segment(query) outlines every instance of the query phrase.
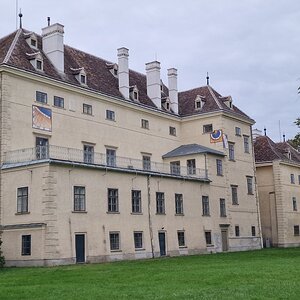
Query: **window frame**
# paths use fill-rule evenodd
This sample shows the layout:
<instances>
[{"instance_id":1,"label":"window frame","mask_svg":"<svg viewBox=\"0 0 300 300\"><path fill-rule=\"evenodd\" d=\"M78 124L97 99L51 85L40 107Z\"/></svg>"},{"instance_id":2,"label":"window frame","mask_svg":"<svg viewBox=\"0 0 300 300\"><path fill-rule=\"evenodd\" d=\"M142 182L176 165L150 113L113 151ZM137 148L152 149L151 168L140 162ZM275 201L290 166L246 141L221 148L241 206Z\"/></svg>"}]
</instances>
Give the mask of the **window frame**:
<instances>
[{"instance_id":1,"label":"window frame","mask_svg":"<svg viewBox=\"0 0 300 300\"><path fill-rule=\"evenodd\" d=\"M292 173L291 172L290 177L291 184L295 184L295 175Z\"/></svg>"},{"instance_id":2,"label":"window frame","mask_svg":"<svg viewBox=\"0 0 300 300\"><path fill-rule=\"evenodd\" d=\"M294 236L300 236L300 226L298 225L294 225Z\"/></svg>"},{"instance_id":3,"label":"window frame","mask_svg":"<svg viewBox=\"0 0 300 300\"><path fill-rule=\"evenodd\" d=\"M113 121L115 121L116 120L115 111L107 109L106 110L106 120Z\"/></svg>"},{"instance_id":4,"label":"window frame","mask_svg":"<svg viewBox=\"0 0 300 300\"><path fill-rule=\"evenodd\" d=\"M217 177L218 176L223 176L223 163L221 159L216 159Z\"/></svg>"},{"instance_id":5,"label":"window frame","mask_svg":"<svg viewBox=\"0 0 300 300\"><path fill-rule=\"evenodd\" d=\"M186 247L185 232L184 230L178 230L177 233L177 239L179 248L184 248Z\"/></svg>"},{"instance_id":6,"label":"window frame","mask_svg":"<svg viewBox=\"0 0 300 300\"><path fill-rule=\"evenodd\" d=\"M145 129L149 129L149 120L145 119L141 119L141 128Z\"/></svg>"},{"instance_id":7,"label":"window frame","mask_svg":"<svg viewBox=\"0 0 300 300\"><path fill-rule=\"evenodd\" d=\"M47 93L39 91L36 91L36 102L42 103L43 104L47 104L48 100L48 96Z\"/></svg>"},{"instance_id":8,"label":"window frame","mask_svg":"<svg viewBox=\"0 0 300 300\"><path fill-rule=\"evenodd\" d=\"M252 237L255 237L256 235L256 227L255 226L251 226L251 233Z\"/></svg>"},{"instance_id":9,"label":"window frame","mask_svg":"<svg viewBox=\"0 0 300 300\"><path fill-rule=\"evenodd\" d=\"M26 187L21 187L17 188L17 214L25 214L29 212L28 204L29 194L29 190L28 186ZM24 190L25 191L27 192L24 195L23 191L20 196L19 194L19 190L20 192Z\"/></svg>"},{"instance_id":10,"label":"window frame","mask_svg":"<svg viewBox=\"0 0 300 300\"><path fill-rule=\"evenodd\" d=\"M169 127L169 135L174 136L176 136L176 127L170 126Z\"/></svg>"},{"instance_id":11,"label":"window frame","mask_svg":"<svg viewBox=\"0 0 300 300\"><path fill-rule=\"evenodd\" d=\"M227 217L226 212L226 202L225 198L221 198L219 199L220 209L220 217Z\"/></svg>"},{"instance_id":12,"label":"window frame","mask_svg":"<svg viewBox=\"0 0 300 300\"><path fill-rule=\"evenodd\" d=\"M180 175L181 173L180 161L173 161L171 162L170 163L170 174L175 175Z\"/></svg>"},{"instance_id":13,"label":"window frame","mask_svg":"<svg viewBox=\"0 0 300 300\"><path fill-rule=\"evenodd\" d=\"M143 154L142 157L142 164L143 170L147 171L151 171L151 155L149 155Z\"/></svg>"},{"instance_id":14,"label":"window frame","mask_svg":"<svg viewBox=\"0 0 300 300\"><path fill-rule=\"evenodd\" d=\"M106 165L109 166L114 167L118 166L116 164L117 155L116 157L116 149L112 148L106 148Z\"/></svg>"},{"instance_id":15,"label":"window frame","mask_svg":"<svg viewBox=\"0 0 300 300\"><path fill-rule=\"evenodd\" d=\"M156 214L160 215L164 215L165 213L165 193L163 192L156 192Z\"/></svg>"},{"instance_id":16,"label":"window frame","mask_svg":"<svg viewBox=\"0 0 300 300\"><path fill-rule=\"evenodd\" d=\"M144 245L143 232L141 231L134 231L134 244L135 250L140 250L144 249Z\"/></svg>"},{"instance_id":17,"label":"window frame","mask_svg":"<svg viewBox=\"0 0 300 300\"><path fill-rule=\"evenodd\" d=\"M213 132L213 125L212 123L210 124L204 124L203 127L203 134L209 134Z\"/></svg>"},{"instance_id":18,"label":"window frame","mask_svg":"<svg viewBox=\"0 0 300 300\"><path fill-rule=\"evenodd\" d=\"M253 182L253 176L246 176L247 187L247 191L248 195L254 195Z\"/></svg>"},{"instance_id":19,"label":"window frame","mask_svg":"<svg viewBox=\"0 0 300 300\"><path fill-rule=\"evenodd\" d=\"M59 108L64 108L64 98L59 96L54 96L53 99L53 106Z\"/></svg>"},{"instance_id":20,"label":"window frame","mask_svg":"<svg viewBox=\"0 0 300 300\"><path fill-rule=\"evenodd\" d=\"M229 161L235 161L235 143L231 142L228 142L228 157Z\"/></svg>"},{"instance_id":21,"label":"window frame","mask_svg":"<svg viewBox=\"0 0 300 300\"><path fill-rule=\"evenodd\" d=\"M93 115L92 109L92 105L91 104L83 103L83 114L88 115Z\"/></svg>"},{"instance_id":22,"label":"window frame","mask_svg":"<svg viewBox=\"0 0 300 300\"><path fill-rule=\"evenodd\" d=\"M241 132L241 128L236 126L235 129L235 135L237 136L241 136L242 135Z\"/></svg>"},{"instance_id":23,"label":"window frame","mask_svg":"<svg viewBox=\"0 0 300 300\"><path fill-rule=\"evenodd\" d=\"M141 214L142 212L142 207L141 194L141 190L131 190L131 197L132 211L130 211L134 214Z\"/></svg>"},{"instance_id":24,"label":"window frame","mask_svg":"<svg viewBox=\"0 0 300 300\"><path fill-rule=\"evenodd\" d=\"M112 231L110 232L109 233L110 249L111 253L112 252L122 251L121 250L120 232L118 231ZM112 240L113 236L115 240L113 242Z\"/></svg>"},{"instance_id":25,"label":"window frame","mask_svg":"<svg viewBox=\"0 0 300 300\"><path fill-rule=\"evenodd\" d=\"M205 195L203 195L202 198L202 216L210 216L210 209L209 200L209 196Z\"/></svg>"},{"instance_id":26,"label":"window frame","mask_svg":"<svg viewBox=\"0 0 300 300\"><path fill-rule=\"evenodd\" d=\"M238 185L231 185L231 191L232 201L232 205L239 205L238 196Z\"/></svg>"},{"instance_id":27,"label":"window frame","mask_svg":"<svg viewBox=\"0 0 300 300\"><path fill-rule=\"evenodd\" d=\"M187 175L195 175L196 173L196 159L188 159L187 162Z\"/></svg>"},{"instance_id":28,"label":"window frame","mask_svg":"<svg viewBox=\"0 0 300 300\"><path fill-rule=\"evenodd\" d=\"M239 225L235 225L235 235L236 237L240 237L240 226Z\"/></svg>"},{"instance_id":29,"label":"window frame","mask_svg":"<svg viewBox=\"0 0 300 300\"><path fill-rule=\"evenodd\" d=\"M211 246L213 245L212 240L212 232L210 230L206 230L204 231L206 246Z\"/></svg>"},{"instance_id":30,"label":"window frame","mask_svg":"<svg viewBox=\"0 0 300 300\"><path fill-rule=\"evenodd\" d=\"M297 200L295 196L293 196L292 199L293 211L297 211Z\"/></svg>"},{"instance_id":31,"label":"window frame","mask_svg":"<svg viewBox=\"0 0 300 300\"><path fill-rule=\"evenodd\" d=\"M91 164L95 163L94 162L94 146L89 144L84 144L83 146L83 150L84 156L83 154L84 163Z\"/></svg>"},{"instance_id":32,"label":"window frame","mask_svg":"<svg viewBox=\"0 0 300 300\"><path fill-rule=\"evenodd\" d=\"M73 212L86 212L86 188L85 186L75 185L77 186L73 186ZM84 191L84 193L78 192L79 191Z\"/></svg>"},{"instance_id":33,"label":"window frame","mask_svg":"<svg viewBox=\"0 0 300 300\"><path fill-rule=\"evenodd\" d=\"M114 188L107 188L107 212L110 213L119 213L119 196L118 189Z\"/></svg>"},{"instance_id":34,"label":"window frame","mask_svg":"<svg viewBox=\"0 0 300 300\"><path fill-rule=\"evenodd\" d=\"M22 235L21 238L21 255L24 256L31 256L31 249L32 239L30 234L26 234L28 235Z\"/></svg>"},{"instance_id":35,"label":"window frame","mask_svg":"<svg viewBox=\"0 0 300 300\"><path fill-rule=\"evenodd\" d=\"M246 135L243 135L244 149L244 153L250 153L250 137Z\"/></svg>"},{"instance_id":36,"label":"window frame","mask_svg":"<svg viewBox=\"0 0 300 300\"><path fill-rule=\"evenodd\" d=\"M182 215L184 214L183 205L183 194L181 193L175 193L175 215Z\"/></svg>"}]
</instances>

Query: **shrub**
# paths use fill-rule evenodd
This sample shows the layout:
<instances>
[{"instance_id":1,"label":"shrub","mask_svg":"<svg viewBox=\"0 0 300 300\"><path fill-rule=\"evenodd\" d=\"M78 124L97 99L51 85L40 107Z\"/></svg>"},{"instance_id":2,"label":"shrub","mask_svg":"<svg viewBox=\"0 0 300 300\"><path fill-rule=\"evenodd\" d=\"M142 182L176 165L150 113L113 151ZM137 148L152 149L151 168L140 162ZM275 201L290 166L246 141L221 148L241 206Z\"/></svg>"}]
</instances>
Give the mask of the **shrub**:
<instances>
[{"instance_id":1,"label":"shrub","mask_svg":"<svg viewBox=\"0 0 300 300\"><path fill-rule=\"evenodd\" d=\"M3 253L1 249L2 242L1 237L1 231L0 234L0 268L3 268L5 264L5 259L3 255Z\"/></svg>"}]
</instances>

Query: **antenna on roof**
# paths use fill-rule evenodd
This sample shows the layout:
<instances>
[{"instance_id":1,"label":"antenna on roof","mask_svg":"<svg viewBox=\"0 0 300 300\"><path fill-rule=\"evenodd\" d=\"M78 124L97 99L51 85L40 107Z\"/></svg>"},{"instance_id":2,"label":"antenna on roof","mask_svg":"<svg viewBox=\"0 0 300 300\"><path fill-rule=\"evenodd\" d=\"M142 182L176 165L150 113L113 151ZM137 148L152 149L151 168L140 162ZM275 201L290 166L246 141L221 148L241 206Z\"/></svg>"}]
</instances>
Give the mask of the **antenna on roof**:
<instances>
[{"instance_id":1,"label":"antenna on roof","mask_svg":"<svg viewBox=\"0 0 300 300\"><path fill-rule=\"evenodd\" d=\"M285 133L283 133L283 142L287 141L286 140L285 137L286 137Z\"/></svg>"},{"instance_id":2,"label":"antenna on roof","mask_svg":"<svg viewBox=\"0 0 300 300\"><path fill-rule=\"evenodd\" d=\"M207 71L207 75L206 80L207 85L209 85L209 75Z\"/></svg>"},{"instance_id":3,"label":"antenna on roof","mask_svg":"<svg viewBox=\"0 0 300 300\"><path fill-rule=\"evenodd\" d=\"M48 27L50 26L50 17L47 17Z\"/></svg>"},{"instance_id":4,"label":"antenna on roof","mask_svg":"<svg viewBox=\"0 0 300 300\"><path fill-rule=\"evenodd\" d=\"M22 20L23 14L21 12L21 8L20 11L19 15L18 15L20 20L19 21L19 28L22 28Z\"/></svg>"},{"instance_id":5,"label":"antenna on roof","mask_svg":"<svg viewBox=\"0 0 300 300\"><path fill-rule=\"evenodd\" d=\"M265 126L264 129L264 134L266 137L266 131L267 131Z\"/></svg>"},{"instance_id":6,"label":"antenna on roof","mask_svg":"<svg viewBox=\"0 0 300 300\"><path fill-rule=\"evenodd\" d=\"M16 19L16 31L18 28L18 9L19 11L18 6L18 0L16 0L16 12L15 10L16 15L15 13Z\"/></svg>"}]
</instances>

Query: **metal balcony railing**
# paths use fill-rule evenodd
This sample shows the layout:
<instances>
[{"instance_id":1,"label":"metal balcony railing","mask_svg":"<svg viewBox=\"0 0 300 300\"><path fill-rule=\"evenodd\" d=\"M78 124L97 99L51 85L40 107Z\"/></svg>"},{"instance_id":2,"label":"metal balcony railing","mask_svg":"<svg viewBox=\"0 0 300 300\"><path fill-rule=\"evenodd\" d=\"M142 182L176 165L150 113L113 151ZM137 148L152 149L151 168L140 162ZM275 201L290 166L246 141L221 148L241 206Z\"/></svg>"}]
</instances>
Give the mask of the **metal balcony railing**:
<instances>
[{"instance_id":1,"label":"metal balcony railing","mask_svg":"<svg viewBox=\"0 0 300 300\"><path fill-rule=\"evenodd\" d=\"M189 177L201 179L207 179L207 170L203 169L178 166L175 167L169 164L150 161L146 161L124 157L108 155L100 153L51 145L49 146L39 146L32 148L27 148L6 152L4 155L4 161L3 165L7 167L10 165L46 160L55 160L78 163L119 169L136 170L151 173L158 173L184 177Z\"/></svg>"}]
</instances>

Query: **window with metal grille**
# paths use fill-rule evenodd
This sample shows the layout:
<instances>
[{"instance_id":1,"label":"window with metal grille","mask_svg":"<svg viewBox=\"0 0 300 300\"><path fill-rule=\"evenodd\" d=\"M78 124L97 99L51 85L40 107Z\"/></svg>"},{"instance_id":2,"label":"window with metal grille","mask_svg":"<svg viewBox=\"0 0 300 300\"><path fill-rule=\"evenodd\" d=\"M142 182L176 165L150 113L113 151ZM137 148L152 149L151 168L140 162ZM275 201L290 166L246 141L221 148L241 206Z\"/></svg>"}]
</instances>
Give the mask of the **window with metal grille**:
<instances>
[{"instance_id":1,"label":"window with metal grille","mask_svg":"<svg viewBox=\"0 0 300 300\"><path fill-rule=\"evenodd\" d=\"M177 194L176 192L175 197L175 213L178 215L182 215L183 213L183 195L181 194Z\"/></svg>"},{"instance_id":2,"label":"window with metal grille","mask_svg":"<svg viewBox=\"0 0 300 300\"><path fill-rule=\"evenodd\" d=\"M109 236L110 238L110 250L113 251L120 250L120 236L119 232L110 232Z\"/></svg>"},{"instance_id":3,"label":"window with metal grille","mask_svg":"<svg viewBox=\"0 0 300 300\"><path fill-rule=\"evenodd\" d=\"M232 185L231 186L232 200L232 204L234 205L238 205L238 190L237 192L238 186Z\"/></svg>"},{"instance_id":4,"label":"window with metal grille","mask_svg":"<svg viewBox=\"0 0 300 300\"><path fill-rule=\"evenodd\" d=\"M31 235L22 235L22 246L21 244L22 253L21 251L22 256L29 255L31 255Z\"/></svg>"},{"instance_id":5,"label":"window with metal grille","mask_svg":"<svg viewBox=\"0 0 300 300\"><path fill-rule=\"evenodd\" d=\"M56 96L54 96L54 106L62 108L64 108L64 98Z\"/></svg>"},{"instance_id":6,"label":"window with metal grille","mask_svg":"<svg viewBox=\"0 0 300 300\"><path fill-rule=\"evenodd\" d=\"M210 216L209 201L209 197L207 196L202 196L202 206L203 216Z\"/></svg>"},{"instance_id":7,"label":"window with metal grille","mask_svg":"<svg viewBox=\"0 0 300 300\"><path fill-rule=\"evenodd\" d=\"M141 191L139 190L132 190L132 213L140 213L142 212L141 205Z\"/></svg>"},{"instance_id":8,"label":"window with metal grille","mask_svg":"<svg viewBox=\"0 0 300 300\"><path fill-rule=\"evenodd\" d=\"M160 192L157 192L156 195L156 210L157 214L165 214L165 202L164 193Z\"/></svg>"},{"instance_id":9,"label":"window with metal grille","mask_svg":"<svg viewBox=\"0 0 300 300\"><path fill-rule=\"evenodd\" d=\"M134 232L134 241L135 249L142 249L143 247L143 232Z\"/></svg>"},{"instance_id":10,"label":"window with metal grille","mask_svg":"<svg viewBox=\"0 0 300 300\"><path fill-rule=\"evenodd\" d=\"M92 115L92 105L86 104L84 102L83 107L83 113L85 114Z\"/></svg>"},{"instance_id":11,"label":"window with metal grille","mask_svg":"<svg viewBox=\"0 0 300 300\"><path fill-rule=\"evenodd\" d=\"M85 187L81 186L74 186L74 211L85 211L86 209L86 196Z\"/></svg>"},{"instance_id":12,"label":"window with metal grille","mask_svg":"<svg viewBox=\"0 0 300 300\"><path fill-rule=\"evenodd\" d=\"M118 197L118 189L110 189L109 187L108 192L108 212L119 212Z\"/></svg>"},{"instance_id":13,"label":"window with metal grille","mask_svg":"<svg viewBox=\"0 0 300 300\"><path fill-rule=\"evenodd\" d=\"M217 174L218 176L222 176L223 174L222 160L220 159L216 159Z\"/></svg>"},{"instance_id":14,"label":"window with metal grille","mask_svg":"<svg viewBox=\"0 0 300 300\"><path fill-rule=\"evenodd\" d=\"M38 91L36 91L36 101L42 103L46 104L47 102L47 93L42 92Z\"/></svg>"},{"instance_id":15,"label":"window with metal grille","mask_svg":"<svg viewBox=\"0 0 300 300\"><path fill-rule=\"evenodd\" d=\"M220 216L222 217L226 217L226 210L225 199L221 198L220 199Z\"/></svg>"},{"instance_id":16,"label":"window with metal grille","mask_svg":"<svg viewBox=\"0 0 300 300\"><path fill-rule=\"evenodd\" d=\"M27 213L28 211L28 187L22 187L17 189L17 213Z\"/></svg>"},{"instance_id":17,"label":"window with metal grille","mask_svg":"<svg viewBox=\"0 0 300 300\"><path fill-rule=\"evenodd\" d=\"M185 244L185 232L183 231L177 231L178 243L179 247L183 247L187 246Z\"/></svg>"}]
</instances>

